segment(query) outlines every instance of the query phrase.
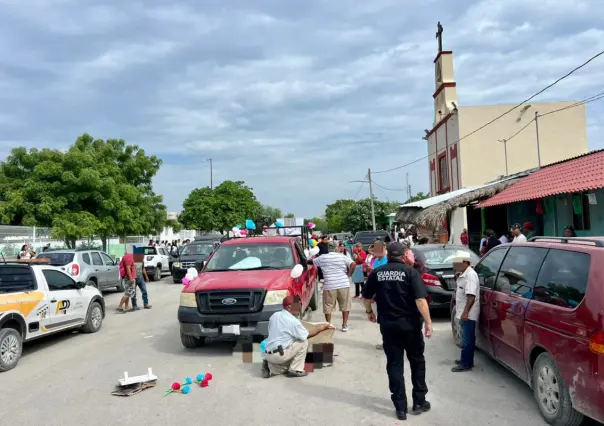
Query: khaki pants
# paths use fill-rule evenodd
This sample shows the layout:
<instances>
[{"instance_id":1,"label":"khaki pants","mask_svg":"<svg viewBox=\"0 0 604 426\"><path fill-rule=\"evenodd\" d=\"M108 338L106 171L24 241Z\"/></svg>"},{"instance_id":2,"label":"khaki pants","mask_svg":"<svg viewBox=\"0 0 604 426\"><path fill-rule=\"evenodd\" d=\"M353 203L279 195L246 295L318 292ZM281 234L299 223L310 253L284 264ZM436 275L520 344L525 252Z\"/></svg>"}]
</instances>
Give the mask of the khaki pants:
<instances>
[{"instance_id":1,"label":"khaki pants","mask_svg":"<svg viewBox=\"0 0 604 426\"><path fill-rule=\"evenodd\" d=\"M283 356L278 352L270 354L264 353L264 359L268 362L269 370L272 374L283 374L288 371L304 371L304 366L308 348L308 340L296 341L291 345L284 349L284 354Z\"/></svg>"},{"instance_id":2,"label":"khaki pants","mask_svg":"<svg viewBox=\"0 0 604 426\"><path fill-rule=\"evenodd\" d=\"M350 291L350 287L333 290L323 290L323 314L330 314L335 310L337 302L340 312L350 312L352 307L352 300Z\"/></svg>"}]
</instances>

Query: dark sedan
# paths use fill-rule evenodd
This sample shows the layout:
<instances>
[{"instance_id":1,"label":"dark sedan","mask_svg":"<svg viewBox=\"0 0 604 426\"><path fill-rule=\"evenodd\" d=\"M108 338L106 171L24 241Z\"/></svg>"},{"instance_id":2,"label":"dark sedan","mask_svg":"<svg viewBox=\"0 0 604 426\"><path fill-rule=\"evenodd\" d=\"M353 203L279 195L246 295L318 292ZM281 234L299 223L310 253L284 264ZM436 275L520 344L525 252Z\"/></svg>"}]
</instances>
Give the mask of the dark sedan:
<instances>
[{"instance_id":1,"label":"dark sedan","mask_svg":"<svg viewBox=\"0 0 604 426\"><path fill-rule=\"evenodd\" d=\"M476 264L480 259L475 253L468 248L461 245L439 244L425 244L412 246L416 261L415 266L419 271L428 291L429 296L428 299L429 304L432 309L449 309L452 298L455 292L456 286L455 273L452 262L461 252L469 253L472 259L472 264Z\"/></svg>"}]
</instances>

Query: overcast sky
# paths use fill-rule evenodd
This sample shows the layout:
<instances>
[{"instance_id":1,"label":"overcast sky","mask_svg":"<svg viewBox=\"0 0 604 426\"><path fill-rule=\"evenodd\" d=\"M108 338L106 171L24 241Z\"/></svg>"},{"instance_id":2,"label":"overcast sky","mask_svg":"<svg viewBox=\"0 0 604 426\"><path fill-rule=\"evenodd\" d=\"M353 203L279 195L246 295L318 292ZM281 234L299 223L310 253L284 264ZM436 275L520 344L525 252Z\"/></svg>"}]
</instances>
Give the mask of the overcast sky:
<instances>
[{"instance_id":1,"label":"overcast sky","mask_svg":"<svg viewBox=\"0 0 604 426\"><path fill-rule=\"evenodd\" d=\"M123 138L164 159L154 185L171 211L180 211L183 200L194 187L209 185L209 164L203 160L213 158L215 185L226 179L246 181L261 202L306 217L323 214L325 205L337 199L367 196L367 188L348 181L363 179L368 167L378 170L405 164L428 154L422 135L432 122L436 22L440 20L444 27L444 49L453 50L459 105L470 105L519 102L604 48L604 0L368 0L224 0L220 1L98 0L0 0L0 160L15 146L66 148L84 131L98 138ZM536 100L583 99L604 91L604 56ZM428 165L426 160L404 169L375 176L375 181L386 188L403 188L407 171L413 192L428 191ZM604 100L587 105L589 149L604 148ZM377 198L404 201L405 193L376 188Z\"/></svg>"}]
</instances>

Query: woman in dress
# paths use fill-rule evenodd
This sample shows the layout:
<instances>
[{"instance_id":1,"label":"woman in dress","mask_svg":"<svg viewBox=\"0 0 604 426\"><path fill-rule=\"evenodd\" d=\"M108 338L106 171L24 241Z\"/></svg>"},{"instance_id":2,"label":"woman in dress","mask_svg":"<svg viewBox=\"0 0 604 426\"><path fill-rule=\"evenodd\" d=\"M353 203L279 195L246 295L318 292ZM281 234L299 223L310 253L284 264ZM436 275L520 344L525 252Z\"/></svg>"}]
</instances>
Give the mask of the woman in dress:
<instances>
[{"instance_id":1,"label":"woman in dress","mask_svg":"<svg viewBox=\"0 0 604 426\"><path fill-rule=\"evenodd\" d=\"M363 245L358 242L353 250L353 259L356 263L356 267L354 271L352 276L352 280L355 285L355 298L359 298L361 295L362 287L364 283L364 270L363 266L367 258L367 254L363 249Z\"/></svg>"}]
</instances>

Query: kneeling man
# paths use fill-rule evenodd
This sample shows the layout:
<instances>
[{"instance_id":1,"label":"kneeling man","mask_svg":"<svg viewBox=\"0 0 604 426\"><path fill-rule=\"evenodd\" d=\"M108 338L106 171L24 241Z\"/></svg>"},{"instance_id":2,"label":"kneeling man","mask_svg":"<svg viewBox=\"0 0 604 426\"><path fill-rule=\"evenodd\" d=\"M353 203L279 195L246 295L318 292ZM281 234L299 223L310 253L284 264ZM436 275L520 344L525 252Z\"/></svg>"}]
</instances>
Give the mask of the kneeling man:
<instances>
[{"instance_id":1,"label":"kneeling man","mask_svg":"<svg viewBox=\"0 0 604 426\"><path fill-rule=\"evenodd\" d=\"M283 301L283 310L277 312L270 317L268 329L269 333L266 344L262 371L265 378L284 373L291 377L303 377L307 375L303 368L308 349L308 339L330 328L336 328L327 323L309 333L298 318L301 310L301 303L298 296L286 296Z\"/></svg>"}]
</instances>

